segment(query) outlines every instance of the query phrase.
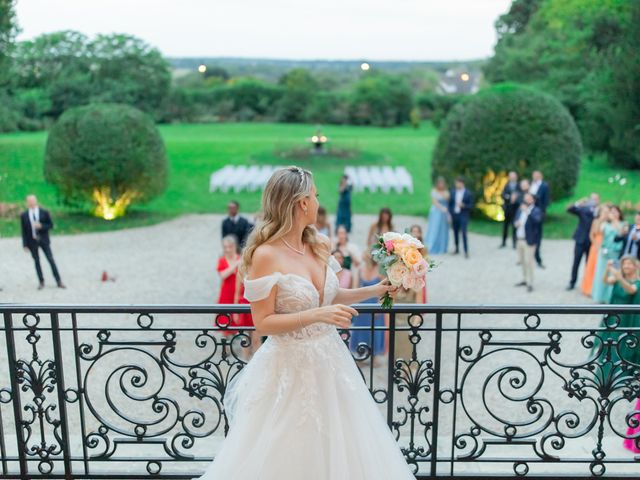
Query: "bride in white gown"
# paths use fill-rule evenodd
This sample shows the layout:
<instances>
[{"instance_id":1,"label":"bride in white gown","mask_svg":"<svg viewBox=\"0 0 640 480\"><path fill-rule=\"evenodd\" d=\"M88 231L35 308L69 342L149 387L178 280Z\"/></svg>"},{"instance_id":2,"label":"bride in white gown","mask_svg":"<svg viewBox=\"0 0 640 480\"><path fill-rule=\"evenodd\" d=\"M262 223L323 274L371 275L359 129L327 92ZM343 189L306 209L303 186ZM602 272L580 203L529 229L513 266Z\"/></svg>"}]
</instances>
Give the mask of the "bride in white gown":
<instances>
[{"instance_id":1,"label":"bride in white gown","mask_svg":"<svg viewBox=\"0 0 640 480\"><path fill-rule=\"evenodd\" d=\"M310 172L296 167L289 167L275 172L266 185L262 200L263 220L256 225L248 240L243 256L242 270L246 273L245 296L250 302L254 322L260 334L269 336L250 361L229 383L224 399L225 409L230 422L230 430L214 460L200 479L208 480L414 480L414 476L369 392L353 359L335 327L347 328L358 311L346 305L395 290L385 281L373 286L350 290L339 288L336 273L340 267L330 254L328 239L317 233L314 227L318 207L317 192Z\"/></svg>"}]
</instances>

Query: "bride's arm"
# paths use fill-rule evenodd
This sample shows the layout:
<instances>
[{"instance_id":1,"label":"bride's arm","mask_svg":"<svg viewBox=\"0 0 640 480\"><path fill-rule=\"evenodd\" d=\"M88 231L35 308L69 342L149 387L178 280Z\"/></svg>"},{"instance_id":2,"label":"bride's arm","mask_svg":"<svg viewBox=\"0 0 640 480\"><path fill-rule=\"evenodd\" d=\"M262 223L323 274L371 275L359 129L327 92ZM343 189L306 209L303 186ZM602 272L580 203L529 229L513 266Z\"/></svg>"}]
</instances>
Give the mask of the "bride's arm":
<instances>
[{"instance_id":1,"label":"bride's arm","mask_svg":"<svg viewBox=\"0 0 640 480\"><path fill-rule=\"evenodd\" d=\"M268 296L260 300L251 302L251 311L256 331L260 336L288 333L317 322L322 322L332 324L345 329L350 325L352 316L357 315L357 311L345 305L334 305L316 308L294 313L279 314L275 313L275 301L278 289L277 284L270 292ZM273 262L273 255L269 250L270 246L264 249L261 245L255 252L253 256L249 276L254 279L273 274L275 270Z\"/></svg>"},{"instance_id":2,"label":"bride's arm","mask_svg":"<svg viewBox=\"0 0 640 480\"><path fill-rule=\"evenodd\" d=\"M344 304L348 305L358 303L372 297L381 298L387 291L394 297L397 288L392 286L387 279L386 279L376 284L365 287L356 288L352 289L340 288L332 303L335 304Z\"/></svg>"}]
</instances>

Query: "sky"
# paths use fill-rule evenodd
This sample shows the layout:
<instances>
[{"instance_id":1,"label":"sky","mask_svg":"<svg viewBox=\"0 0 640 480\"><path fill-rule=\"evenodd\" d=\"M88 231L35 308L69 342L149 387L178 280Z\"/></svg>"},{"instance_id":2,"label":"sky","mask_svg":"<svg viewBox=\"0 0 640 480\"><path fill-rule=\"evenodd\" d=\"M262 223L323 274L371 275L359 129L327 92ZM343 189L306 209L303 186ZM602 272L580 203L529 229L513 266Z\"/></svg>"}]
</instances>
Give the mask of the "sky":
<instances>
[{"instance_id":1,"label":"sky","mask_svg":"<svg viewBox=\"0 0 640 480\"><path fill-rule=\"evenodd\" d=\"M21 30L18 40L29 39L44 33L67 29L79 31L91 37L99 33L129 33L141 38L158 49L167 57L244 57L257 58L363 60L463 60L488 57L492 54L496 39L493 21L508 10L512 0L189 0L17 0L17 17Z\"/></svg>"}]
</instances>

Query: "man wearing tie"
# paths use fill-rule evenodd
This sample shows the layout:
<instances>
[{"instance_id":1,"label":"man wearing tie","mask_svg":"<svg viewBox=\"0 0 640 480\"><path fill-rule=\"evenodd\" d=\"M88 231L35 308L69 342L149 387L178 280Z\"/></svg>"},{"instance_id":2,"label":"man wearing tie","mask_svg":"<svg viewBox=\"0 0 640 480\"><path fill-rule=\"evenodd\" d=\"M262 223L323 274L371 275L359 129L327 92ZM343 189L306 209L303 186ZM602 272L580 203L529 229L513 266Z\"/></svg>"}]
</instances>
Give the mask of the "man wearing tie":
<instances>
[{"instance_id":1,"label":"man wearing tie","mask_svg":"<svg viewBox=\"0 0 640 480\"><path fill-rule=\"evenodd\" d=\"M542 211L542 222L540 225L540 229L539 242L536 247L535 254L535 258L536 262L540 268L545 268L541 259L540 252L540 246L542 241L544 220L546 216L546 212L550 202L550 191L548 183L544 181L543 174L537 170L532 173L532 180L529 192L535 197L535 205Z\"/></svg>"},{"instance_id":2,"label":"man wearing tie","mask_svg":"<svg viewBox=\"0 0 640 480\"><path fill-rule=\"evenodd\" d=\"M640 211L637 211L635 215L634 224L630 227L625 227L622 234L615 237L615 242L622 242L622 249L620 253L620 259L624 256L632 256L640 260Z\"/></svg>"},{"instance_id":3,"label":"man wearing tie","mask_svg":"<svg viewBox=\"0 0 640 480\"><path fill-rule=\"evenodd\" d=\"M577 281L578 269L584 255L588 260L589 251L591 247L590 234L591 228L599 202L599 195L595 193L591 193L590 199L583 199L571 205L567 208L567 212L575 215L579 218L579 222L573 236L575 242L574 257L569 285L566 289L570 290L574 289Z\"/></svg>"},{"instance_id":4,"label":"man wearing tie","mask_svg":"<svg viewBox=\"0 0 640 480\"><path fill-rule=\"evenodd\" d=\"M469 259L468 249L467 232L467 228L470 216L471 209L473 205L473 199L471 194L465 187L464 178L458 177L455 181L455 187L451 192L449 202L449 210L452 220L452 224L454 232L455 254L459 254L459 236L462 235L465 257Z\"/></svg>"},{"instance_id":5,"label":"man wearing tie","mask_svg":"<svg viewBox=\"0 0 640 480\"><path fill-rule=\"evenodd\" d=\"M239 215L239 203L236 201L231 201L228 205L228 217L222 221L222 238L228 235L233 235L237 238L239 247L243 248L246 242L248 236L253 226L252 226L247 219Z\"/></svg>"},{"instance_id":6,"label":"man wearing tie","mask_svg":"<svg viewBox=\"0 0 640 480\"><path fill-rule=\"evenodd\" d=\"M518 203L520 191L518 181L518 174L512 170L508 175L509 181L504 188L501 195L503 202L502 207L504 211L503 232L502 243L500 248L505 248L509 231L510 229L512 232L512 240L513 248L516 249L516 232L513 224L518 208Z\"/></svg>"},{"instance_id":7,"label":"man wearing tie","mask_svg":"<svg viewBox=\"0 0 640 480\"><path fill-rule=\"evenodd\" d=\"M26 199L27 210L21 214L21 226L23 246L25 251L30 252L34 260L39 283L38 289L44 288L44 278L40 262L39 249L42 249L51 267L53 275L59 288L66 288L62 282L56 265L53 256L50 245L49 230L53 229L53 223L48 211L39 207L37 199L35 195L29 195Z\"/></svg>"}]
</instances>

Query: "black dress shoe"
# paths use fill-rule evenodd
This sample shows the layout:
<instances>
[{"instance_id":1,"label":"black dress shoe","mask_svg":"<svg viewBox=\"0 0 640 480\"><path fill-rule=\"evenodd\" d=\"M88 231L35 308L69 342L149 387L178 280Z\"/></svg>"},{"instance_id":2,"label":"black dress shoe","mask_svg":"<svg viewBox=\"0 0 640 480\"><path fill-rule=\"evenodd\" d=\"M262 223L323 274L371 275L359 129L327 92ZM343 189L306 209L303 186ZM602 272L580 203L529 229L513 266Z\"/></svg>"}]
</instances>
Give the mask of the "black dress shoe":
<instances>
[{"instance_id":1,"label":"black dress shoe","mask_svg":"<svg viewBox=\"0 0 640 480\"><path fill-rule=\"evenodd\" d=\"M58 282L57 286L59 287L57 288L66 289L66 287L62 282Z\"/></svg>"},{"instance_id":2,"label":"black dress shoe","mask_svg":"<svg viewBox=\"0 0 640 480\"><path fill-rule=\"evenodd\" d=\"M575 289L575 286L570 284L566 287L566 291L570 291Z\"/></svg>"},{"instance_id":3,"label":"black dress shoe","mask_svg":"<svg viewBox=\"0 0 640 480\"><path fill-rule=\"evenodd\" d=\"M521 281L523 282L520 282L514 285L517 287L524 286L528 285L527 284L526 281Z\"/></svg>"},{"instance_id":4,"label":"black dress shoe","mask_svg":"<svg viewBox=\"0 0 640 480\"><path fill-rule=\"evenodd\" d=\"M546 268L543 263L539 263L537 264L539 268L544 269Z\"/></svg>"},{"instance_id":5,"label":"black dress shoe","mask_svg":"<svg viewBox=\"0 0 640 480\"><path fill-rule=\"evenodd\" d=\"M40 283L38 286L38 290L42 290L44 287L44 283Z\"/></svg>"},{"instance_id":6,"label":"black dress shoe","mask_svg":"<svg viewBox=\"0 0 640 480\"><path fill-rule=\"evenodd\" d=\"M469 256L468 252L465 252L465 258L468 259L469 257Z\"/></svg>"},{"instance_id":7,"label":"black dress shoe","mask_svg":"<svg viewBox=\"0 0 640 480\"><path fill-rule=\"evenodd\" d=\"M507 245L503 244L499 246L499 250L500 249L506 248L506 246Z\"/></svg>"}]
</instances>

